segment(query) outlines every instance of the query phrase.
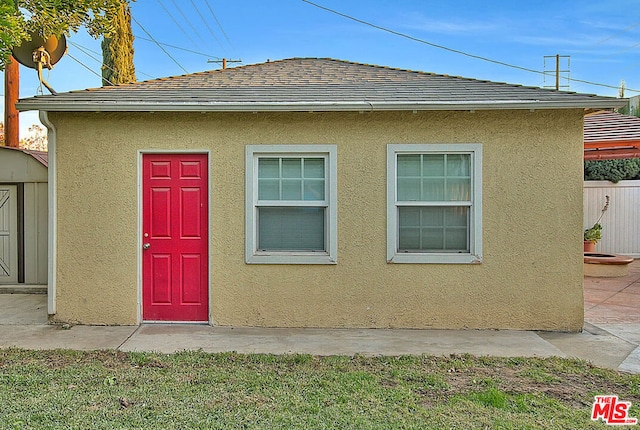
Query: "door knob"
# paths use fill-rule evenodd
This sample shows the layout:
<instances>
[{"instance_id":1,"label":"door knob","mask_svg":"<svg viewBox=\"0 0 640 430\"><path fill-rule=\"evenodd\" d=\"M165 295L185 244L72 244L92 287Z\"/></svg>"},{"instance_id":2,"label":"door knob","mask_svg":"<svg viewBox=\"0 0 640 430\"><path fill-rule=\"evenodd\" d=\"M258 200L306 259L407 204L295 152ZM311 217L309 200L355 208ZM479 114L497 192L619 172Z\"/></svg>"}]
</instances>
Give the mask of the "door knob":
<instances>
[{"instance_id":1,"label":"door knob","mask_svg":"<svg viewBox=\"0 0 640 430\"><path fill-rule=\"evenodd\" d=\"M143 249L145 249L145 250L150 248L151 244L150 246L150 243L144 243L143 245Z\"/></svg>"}]
</instances>

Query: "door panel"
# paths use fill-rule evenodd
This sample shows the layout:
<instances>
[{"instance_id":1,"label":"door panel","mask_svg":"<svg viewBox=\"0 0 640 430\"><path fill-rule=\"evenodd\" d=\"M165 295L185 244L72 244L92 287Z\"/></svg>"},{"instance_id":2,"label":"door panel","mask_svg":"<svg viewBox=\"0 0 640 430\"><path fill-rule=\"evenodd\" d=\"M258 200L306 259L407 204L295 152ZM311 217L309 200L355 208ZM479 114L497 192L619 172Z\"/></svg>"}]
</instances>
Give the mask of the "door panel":
<instances>
[{"instance_id":1,"label":"door panel","mask_svg":"<svg viewBox=\"0 0 640 430\"><path fill-rule=\"evenodd\" d=\"M18 282L18 228L17 195L17 186L13 185L0 185L0 284L12 284Z\"/></svg>"},{"instance_id":2,"label":"door panel","mask_svg":"<svg viewBox=\"0 0 640 430\"><path fill-rule=\"evenodd\" d=\"M206 154L144 154L143 159L143 239L143 306L143 321L208 321L208 167Z\"/></svg>"}]
</instances>

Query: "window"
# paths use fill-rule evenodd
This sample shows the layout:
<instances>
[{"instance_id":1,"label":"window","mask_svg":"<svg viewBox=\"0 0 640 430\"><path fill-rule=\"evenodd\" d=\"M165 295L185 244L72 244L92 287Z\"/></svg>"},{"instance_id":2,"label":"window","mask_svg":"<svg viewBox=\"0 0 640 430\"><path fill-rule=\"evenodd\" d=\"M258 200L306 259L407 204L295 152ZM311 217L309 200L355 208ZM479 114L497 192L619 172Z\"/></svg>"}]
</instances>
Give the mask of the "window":
<instances>
[{"instance_id":1,"label":"window","mask_svg":"<svg viewBox=\"0 0 640 430\"><path fill-rule=\"evenodd\" d=\"M337 259L337 207L336 200L337 188L336 145L248 145L246 149L246 262L270 264L335 264Z\"/></svg>"},{"instance_id":2,"label":"window","mask_svg":"<svg viewBox=\"0 0 640 430\"><path fill-rule=\"evenodd\" d=\"M482 259L481 202L481 144L426 145L422 144L389 144L388 148L387 197L388 212L387 217L387 260L391 263L480 263Z\"/></svg>"}]
</instances>

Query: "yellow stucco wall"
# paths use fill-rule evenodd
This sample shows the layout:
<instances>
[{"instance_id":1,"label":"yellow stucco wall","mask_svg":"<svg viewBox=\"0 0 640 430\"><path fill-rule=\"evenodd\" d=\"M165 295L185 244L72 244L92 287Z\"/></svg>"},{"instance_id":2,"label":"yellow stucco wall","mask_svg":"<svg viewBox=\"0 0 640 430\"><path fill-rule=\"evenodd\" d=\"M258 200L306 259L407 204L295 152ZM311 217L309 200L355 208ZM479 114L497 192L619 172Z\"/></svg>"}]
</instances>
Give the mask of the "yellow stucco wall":
<instances>
[{"instance_id":1,"label":"yellow stucco wall","mask_svg":"<svg viewBox=\"0 0 640 430\"><path fill-rule=\"evenodd\" d=\"M219 114L183 113L97 114L49 113L57 129L57 312L55 320L97 324L138 324L138 150L210 150L211 198L211 278L210 305L213 324L239 326L325 327L494 328L580 331L583 321L582 270L582 110L383 113L275 113ZM479 265L391 264L386 263L386 145L390 143L481 143L483 147L483 263ZM338 265L246 265L244 252L245 152L246 144L336 144L338 152Z\"/></svg>"}]
</instances>

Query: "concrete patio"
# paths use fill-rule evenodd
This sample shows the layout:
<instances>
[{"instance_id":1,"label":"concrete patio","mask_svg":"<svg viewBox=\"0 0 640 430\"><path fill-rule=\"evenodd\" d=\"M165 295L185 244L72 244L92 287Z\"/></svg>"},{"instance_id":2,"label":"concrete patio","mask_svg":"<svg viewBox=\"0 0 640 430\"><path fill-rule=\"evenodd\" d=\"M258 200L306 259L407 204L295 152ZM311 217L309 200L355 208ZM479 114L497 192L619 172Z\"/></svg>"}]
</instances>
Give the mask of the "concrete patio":
<instances>
[{"instance_id":1,"label":"concrete patio","mask_svg":"<svg viewBox=\"0 0 640 430\"><path fill-rule=\"evenodd\" d=\"M344 354L389 355L416 354L446 355L463 353L500 356L576 357L587 360L596 365L640 374L640 260L635 260L630 266L628 276L617 278L584 278L585 327L582 333L564 333L504 330L431 330L343 329L281 329L214 327L203 325L173 324L146 324L139 326L80 326L64 327L47 324L46 294L0 294L0 347L19 347L33 349L71 348L81 350L104 349L118 349L124 351L153 351L169 353L186 349L212 352L235 351L241 353L302 353L322 355Z\"/></svg>"}]
</instances>

